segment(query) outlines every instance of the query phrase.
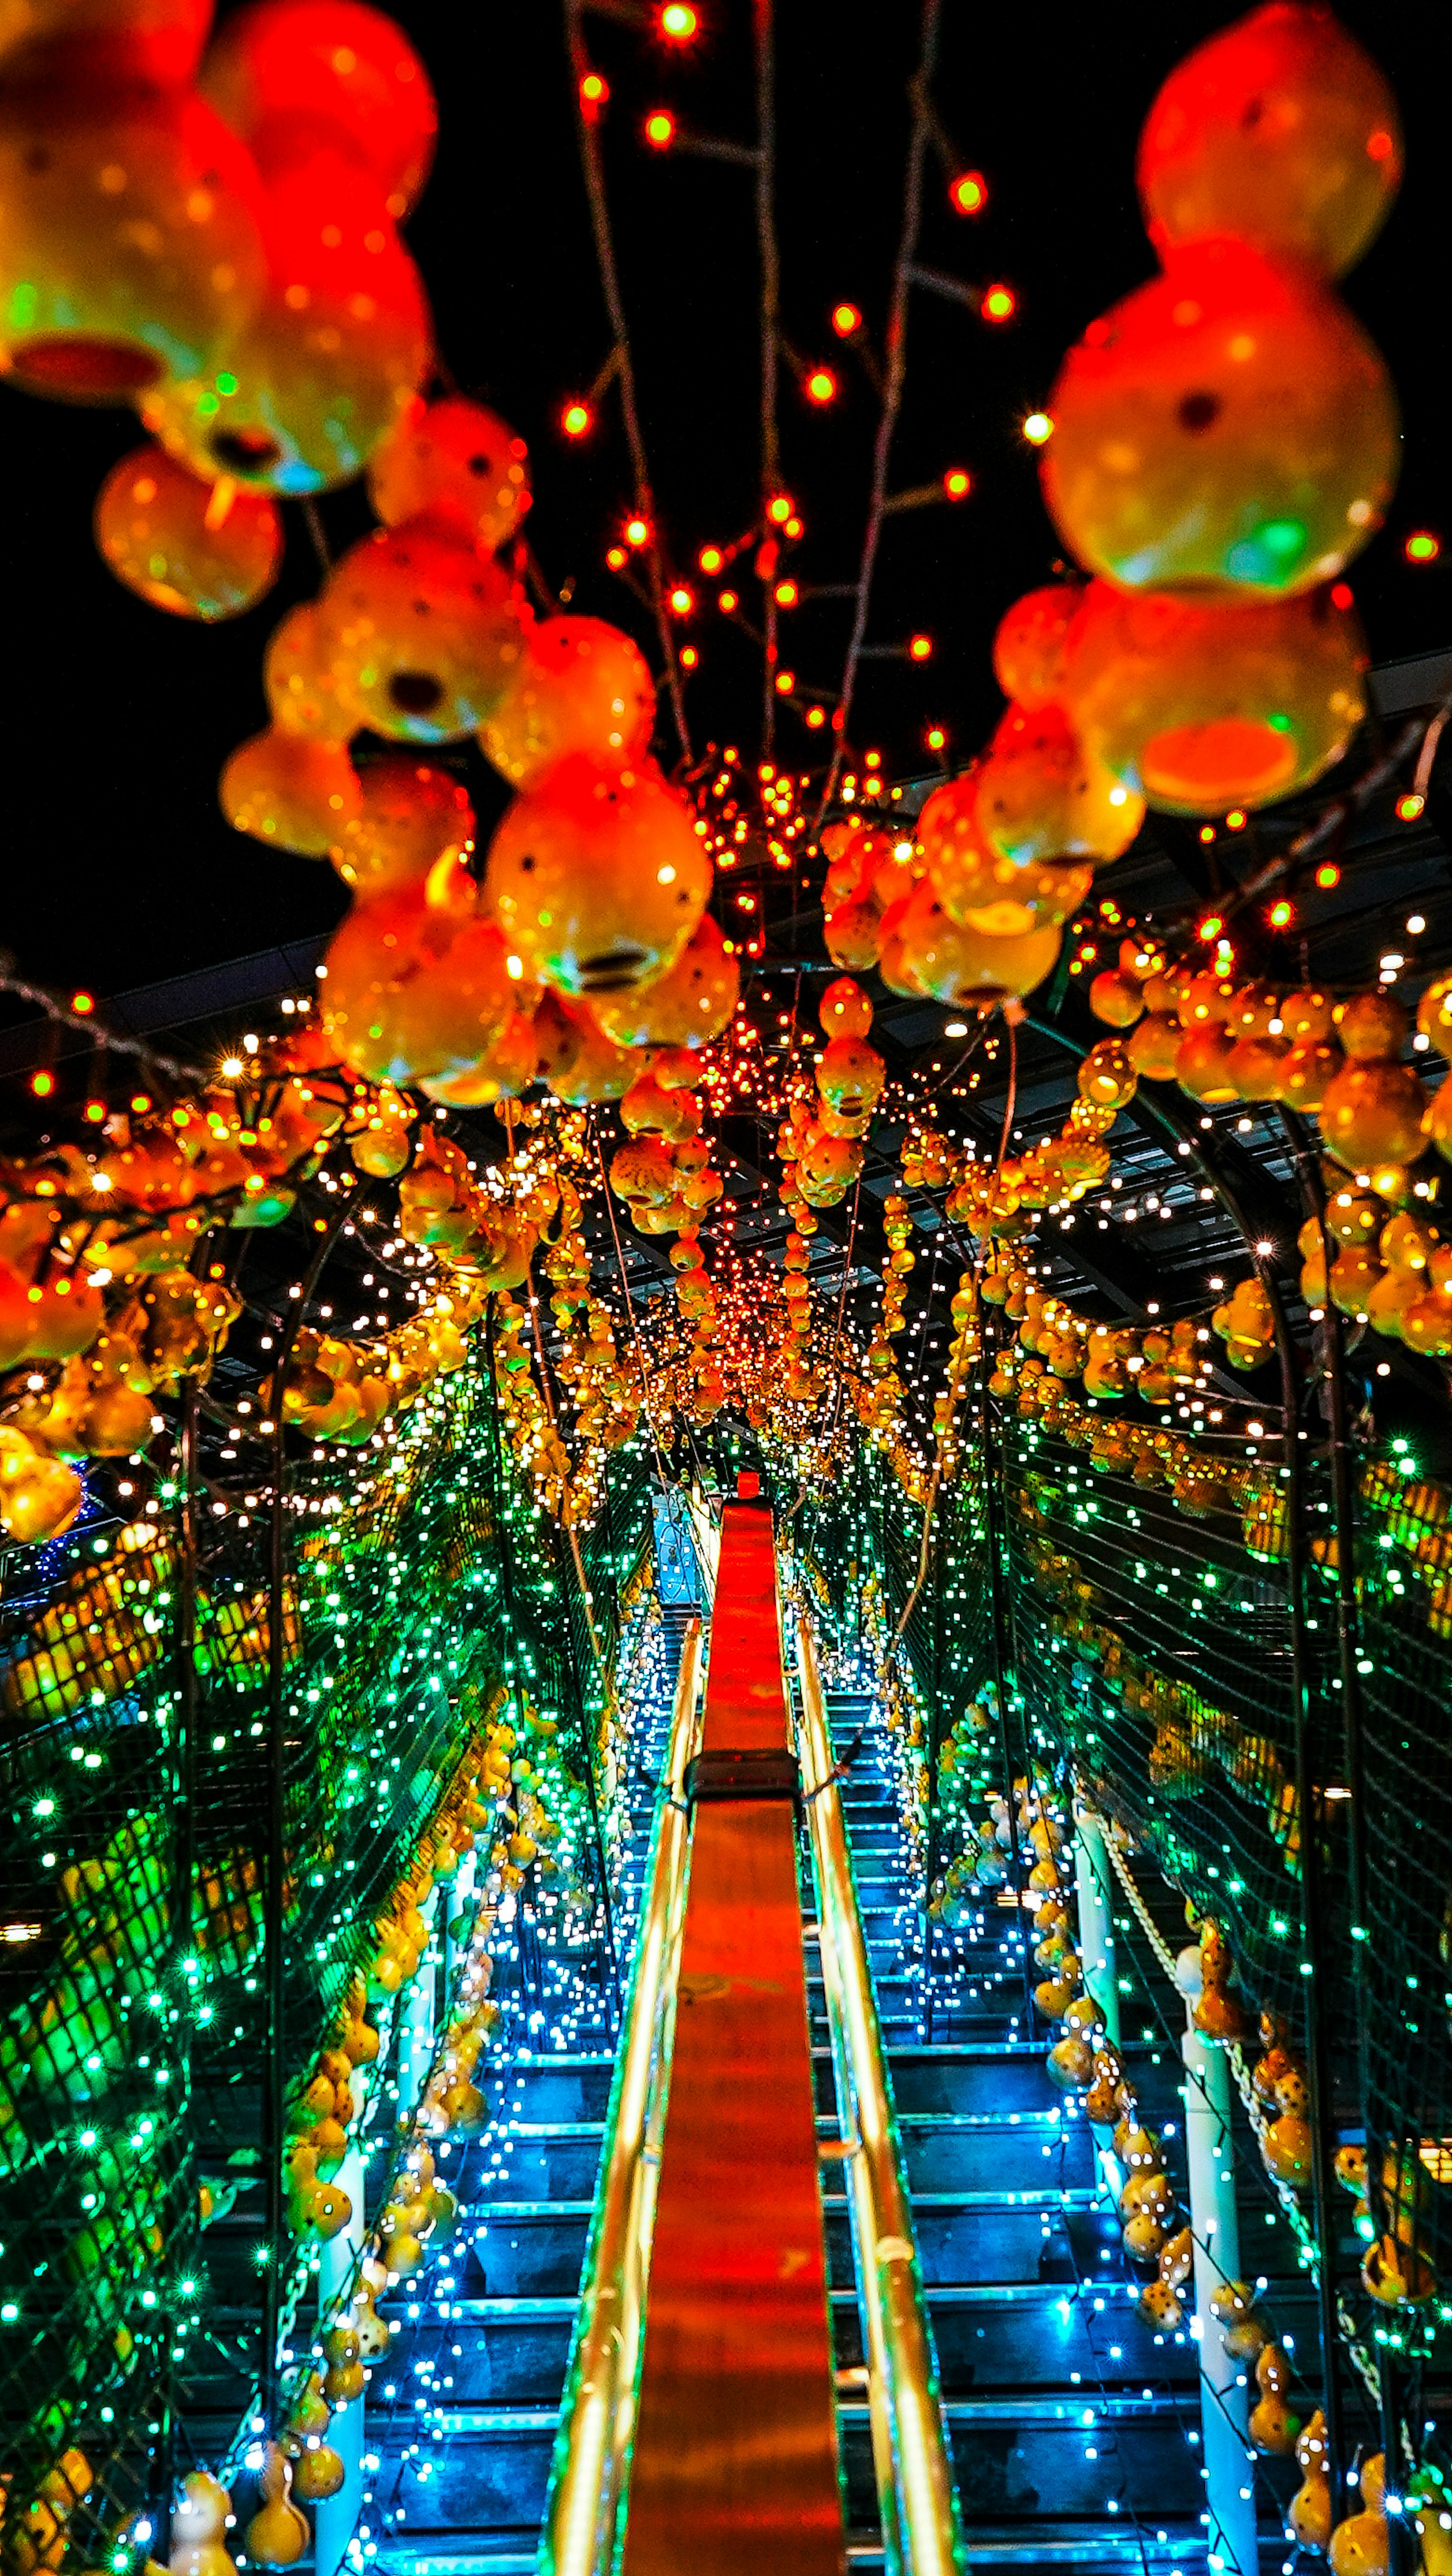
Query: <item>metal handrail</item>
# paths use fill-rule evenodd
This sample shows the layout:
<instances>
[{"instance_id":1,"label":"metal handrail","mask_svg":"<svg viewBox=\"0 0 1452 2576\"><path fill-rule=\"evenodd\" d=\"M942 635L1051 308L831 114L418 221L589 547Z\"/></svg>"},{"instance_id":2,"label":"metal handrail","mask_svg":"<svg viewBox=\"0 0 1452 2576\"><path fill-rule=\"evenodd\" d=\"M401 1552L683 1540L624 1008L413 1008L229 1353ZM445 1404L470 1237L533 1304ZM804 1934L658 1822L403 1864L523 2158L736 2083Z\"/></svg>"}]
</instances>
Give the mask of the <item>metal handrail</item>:
<instances>
[{"instance_id":1,"label":"metal handrail","mask_svg":"<svg viewBox=\"0 0 1452 2576\"><path fill-rule=\"evenodd\" d=\"M603 2576L613 2566L635 2419L651 2246L673 2034L677 1973L684 1920L689 1836L681 1785L696 1744L702 1624L696 1619L684 1640L625 2020L625 2041L617 2062L605 2130L605 2143L537 2562L538 2576Z\"/></svg>"},{"instance_id":2,"label":"metal handrail","mask_svg":"<svg viewBox=\"0 0 1452 2576\"><path fill-rule=\"evenodd\" d=\"M948 2576L967 2567L927 2311L888 2073L811 1631L805 1618L798 1617L796 1639L800 1687L799 1743L817 1894L823 1978L837 2089L868 2381L869 2413L888 2576Z\"/></svg>"}]
</instances>

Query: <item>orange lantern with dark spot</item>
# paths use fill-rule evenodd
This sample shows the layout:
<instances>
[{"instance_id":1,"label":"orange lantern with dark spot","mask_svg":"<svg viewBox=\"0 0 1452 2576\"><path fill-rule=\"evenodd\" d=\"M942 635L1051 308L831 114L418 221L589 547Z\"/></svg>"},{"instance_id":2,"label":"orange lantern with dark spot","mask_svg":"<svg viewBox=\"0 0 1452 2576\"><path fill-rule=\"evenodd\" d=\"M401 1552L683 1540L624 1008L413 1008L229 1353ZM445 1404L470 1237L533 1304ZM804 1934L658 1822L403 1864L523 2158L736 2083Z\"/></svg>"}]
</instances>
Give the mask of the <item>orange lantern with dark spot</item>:
<instances>
[{"instance_id":1,"label":"orange lantern with dark spot","mask_svg":"<svg viewBox=\"0 0 1452 2576\"><path fill-rule=\"evenodd\" d=\"M419 521L375 532L350 550L334 568L318 605L324 648L343 702L351 706L359 722L388 737L425 743L457 740L477 730L507 690L524 645L519 601L509 577L497 564Z\"/></svg>"},{"instance_id":2,"label":"orange lantern with dark spot","mask_svg":"<svg viewBox=\"0 0 1452 2576\"><path fill-rule=\"evenodd\" d=\"M416 396L369 468L369 496L380 519L390 527L415 518L430 520L459 540L493 553L514 533L530 504L526 445L503 419L483 405L456 395L428 403Z\"/></svg>"},{"instance_id":3,"label":"orange lantern with dark spot","mask_svg":"<svg viewBox=\"0 0 1452 2576\"><path fill-rule=\"evenodd\" d=\"M1029 709L1046 706L1059 695L1065 647L1070 627L1084 596L1084 585L1059 582L1033 590L1012 605L998 625L993 648L993 667L999 684L1008 700Z\"/></svg>"},{"instance_id":4,"label":"orange lantern with dark spot","mask_svg":"<svg viewBox=\"0 0 1452 2576\"><path fill-rule=\"evenodd\" d=\"M356 718L340 701L335 679L326 665L316 606L306 602L289 612L270 637L263 661L263 682L273 723L284 731L345 742L356 729Z\"/></svg>"},{"instance_id":5,"label":"orange lantern with dark spot","mask_svg":"<svg viewBox=\"0 0 1452 2576\"><path fill-rule=\"evenodd\" d=\"M712 872L689 802L646 760L625 764L579 751L559 761L519 797L503 817L490 846L485 895L526 972L568 994L607 994L646 984L672 967L703 914Z\"/></svg>"},{"instance_id":6,"label":"orange lantern with dark spot","mask_svg":"<svg viewBox=\"0 0 1452 2576\"><path fill-rule=\"evenodd\" d=\"M1275 0L1197 47L1170 73L1150 109L1139 147L1137 177L1147 228L1162 258L1205 239L1233 237L1274 258L1283 258L1334 276L1353 265L1380 229L1400 184L1403 156L1397 101L1382 73L1328 8L1294 0Z\"/></svg>"},{"instance_id":7,"label":"orange lantern with dark spot","mask_svg":"<svg viewBox=\"0 0 1452 2576\"><path fill-rule=\"evenodd\" d=\"M1030 710L1011 705L1001 720L988 753L975 771L974 817L987 848L1017 864L1088 857L1108 860L1120 856L1133 840L1144 818L1144 800L1084 744L1061 704L1053 703Z\"/></svg>"},{"instance_id":8,"label":"orange lantern with dark spot","mask_svg":"<svg viewBox=\"0 0 1452 2576\"><path fill-rule=\"evenodd\" d=\"M1065 671L1065 700L1089 746L1154 807L1193 815L1220 814L1233 805L1254 809L1311 783L1344 753L1365 713L1366 647L1355 612L1328 590L1237 606L1209 605L1195 592L1130 593L1095 583L1072 635Z\"/></svg>"},{"instance_id":9,"label":"orange lantern with dark spot","mask_svg":"<svg viewBox=\"0 0 1452 2576\"><path fill-rule=\"evenodd\" d=\"M269 497L245 492L229 481L202 482L157 446L143 446L122 459L105 479L95 505L94 528L99 551L119 581L152 604L171 613L210 623L246 612L272 588L282 558L283 538L276 506Z\"/></svg>"},{"instance_id":10,"label":"orange lantern with dark spot","mask_svg":"<svg viewBox=\"0 0 1452 2576\"><path fill-rule=\"evenodd\" d=\"M738 956L727 953L722 933L711 914L705 913L673 966L650 983L621 994L600 994L593 1003L594 1015L608 1038L620 1046L701 1049L728 1026L741 991Z\"/></svg>"},{"instance_id":11,"label":"orange lantern with dark spot","mask_svg":"<svg viewBox=\"0 0 1452 2576\"><path fill-rule=\"evenodd\" d=\"M478 1063L502 1033L516 1006L503 943L496 926L479 913L469 878L458 868L449 880L392 894L357 906L330 943L322 1002L323 1024L343 1063L371 1079L405 1083L464 1071Z\"/></svg>"},{"instance_id":12,"label":"orange lantern with dark spot","mask_svg":"<svg viewBox=\"0 0 1452 2576\"><path fill-rule=\"evenodd\" d=\"M467 789L447 770L408 751L388 752L369 762L359 774L360 802L345 831L338 872L367 899L423 881L441 861L456 861L473 851L476 823Z\"/></svg>"},{"instance_id":13,"label":"orange lantern with dark spot","mask_svg":"<svg viewBox=\"0 0 1452 2576\"><path fill-rule=\"evenodd\" d=\"M260 298L265 276L258 179L247 152L203 100L184 93L122 88L115 96L88 86L16 88L0 104L0 369L25 390L63 400L112 404L132 398L168 377L201 374Z\"/></svg>"},{"instance_id":14,"label":"orange lantern with dark spot","mask_svg":"<svg viewBox=\"0 0 1452 2576\"><path fill-rule=\"evenodd\" d=\"M482 747L495 767L517 787L525 785L566 752L583 751L629 759L646 753L655 721L655 686L645 659L628 635L596 618L563 616L541 622L527 631L525 650L509 690L481 732Z\"/></svg>"},{"instance_id":15,"label":"orange lantern with dark spot","mask_svg":"<svg viewBox=\"0 0 1452 2576\"><path fill-rule=\"evenodd\" d=\"M1267 263L1238 242L1220 240L1178 253L1168 274L1135 292L1093 325L1067 358L1051 399L1056 431L1040 462L1044 497L1056 527L1081 563L1131 589L1195 583L1223 593L1281 597L1331 579L1368 543L1385 514L1399 466L1399 418L1391 380L1374 345L1340 301L1304 274Z\"/></svg>"}]
</instances>

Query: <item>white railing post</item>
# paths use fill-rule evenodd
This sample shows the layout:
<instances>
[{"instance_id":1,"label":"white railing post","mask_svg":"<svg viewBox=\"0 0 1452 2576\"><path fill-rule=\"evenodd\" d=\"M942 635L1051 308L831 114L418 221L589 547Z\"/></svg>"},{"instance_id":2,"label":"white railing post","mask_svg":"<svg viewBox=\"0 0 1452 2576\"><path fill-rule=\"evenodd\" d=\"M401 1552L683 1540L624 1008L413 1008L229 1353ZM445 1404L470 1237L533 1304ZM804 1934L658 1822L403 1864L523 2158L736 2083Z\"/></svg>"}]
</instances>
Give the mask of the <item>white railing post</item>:
<instances>
[{"instance_id":1,"label":"white railing post","mask_svg":"<svg viewBox=\"0 0 1452 2576\"><path fill-rule=\"evenodd\" d=\"M1259 2576L1253 2464L1248 2438L1249 2394L1241 2367L1225 2349L1225 2330L1212 2314L1210 2299L1226 2280L1241 2276L1232 2148L1230 2076L1223 2048L1208 2043L1189 2018L1184 2040L1186 2138L1194 2254L1195 2331L1199 2347L1203 2464L1209 2522L1208 2563L1215 2576Z\"/></svg>"}]
</instances>

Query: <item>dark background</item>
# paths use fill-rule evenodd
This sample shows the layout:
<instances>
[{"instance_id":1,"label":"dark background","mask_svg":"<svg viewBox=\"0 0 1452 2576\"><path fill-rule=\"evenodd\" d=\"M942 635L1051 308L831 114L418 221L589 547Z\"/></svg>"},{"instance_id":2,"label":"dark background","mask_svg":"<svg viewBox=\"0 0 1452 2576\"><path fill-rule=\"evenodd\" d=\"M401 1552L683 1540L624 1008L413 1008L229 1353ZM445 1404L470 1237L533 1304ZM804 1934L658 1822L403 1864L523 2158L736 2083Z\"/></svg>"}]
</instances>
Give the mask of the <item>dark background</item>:
<instances>
[{"instance_id":1,"label":"dark background","mask_svg":"<svg viewBox=\"0 0 1452 2576\"><path fill-rule=\"evenodd\" d=\"M88 515L101 476L139 435L130 414L66 410L0 388L8 649L1 940L29 973L107 993L327 930L345 906L331 870L233 836L216 810L215 779L227 751L264 721L260 651L282 609L317 588L317 566L301 514L292 507L280 588L251 616L210 631L158 613L117 587L94 553ZM988 11L947 0L936 105L963 158L988 176L990 207L973 221L951 212L942 164L929 158L922 261L979 285L1003 278L1022 299L1007 327L920 292L912 298L907 396L891 482L898 489L967 465L973 497L889 520L869 635L886 643L923 627L937 643L928 665L867 664L853 734L897 776L923 766L923 728L938 719L966 758L997 713L988 644L1003 606L1047 573L1056 553L1020 420L1048 394L1060 354L1090 317L1153 271L1132 188L1134 139L1164 71L1232 13L1208 7ZM399 8L440 94L441 152L409 235L434 297L440 352L456 380L501 408L529 441L536 499L528 534L551 585L576 582L572 605L630 624L655 658L651 624L603 560L631 494L614 398L594 440L575 447L557 431L560 403L589 384L610 347L580 176L561 20L550 0L502 8L433 3ZM761 671L745 638L724 628L694 567L698 547L749 526L758 494L758 282L751 173L730 163L650 152L638 138L644 112L662 103L702 133L754 140L748 0L702 0L702 34L685 50L602 18L587 21L592 58L611 83L604 153L664 546L702 595L688 708L698 740L755 742ZM828 326L835 300L856 300L879 347L899 226L918 11L899 0L849 10L818 0L781 0L778 75L782 331L797 354L838 368L842 400L814 412L784 363L780 412L784 475L806 521L798 578L831 583L855 576L876 418L876 395ZM1389 526L1355 567L1356 592L1378 661L1445 644L1451 624L1445 567L1408 568L1400 550L1411 527L1445 527L1447 276L1446 129L1452 14L1439 4L1342 10L1397 85L1408 133L1409 178L1391 222L1344 290L1385 351L1405 406L1405 466ZM786 621L783 654L806 681L835 687L847 634L848 603L818 602ZM329 543L343 545L368 522L360 492L323 503ZM459 757L487 823L504 793L469 745ZM781 750L806 766L823 748L784 713Z\"/></svg>"}]
</instances>

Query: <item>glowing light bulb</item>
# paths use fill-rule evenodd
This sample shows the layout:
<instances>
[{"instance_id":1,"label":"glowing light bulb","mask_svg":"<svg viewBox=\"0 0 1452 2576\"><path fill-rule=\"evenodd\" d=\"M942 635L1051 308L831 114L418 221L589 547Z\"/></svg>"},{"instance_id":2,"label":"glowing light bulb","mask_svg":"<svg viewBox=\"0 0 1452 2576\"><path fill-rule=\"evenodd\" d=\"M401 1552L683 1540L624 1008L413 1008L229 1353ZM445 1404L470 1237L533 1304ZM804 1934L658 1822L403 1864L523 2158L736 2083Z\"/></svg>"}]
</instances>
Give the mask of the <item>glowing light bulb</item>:
<instances>
[{"instance_id":1,"label":"glowing light bulb","mask_svg":"<svg viewBox=\"0 0 1452 2576\"><path fill-rule=\"evenodd\" d=\"M739 604L738 594L728 588L718 594L718 605L721 611L726 614L734 613Z\"/></svg>"},{"instance_id":2,"label":"glowing light bulb","mask_svg":"<svg viewBox=\"0 0 1452 2576\"><path fill-rule=\"evenodd\" d=\"M627 545L633 548L639 548L646 545L650 539L651 531L648 523L636 515L627 522L623 532Z\"/></svg>"},{"instance_id":3,"label":"glowing light bulb","mask_svg":"<svg viewBox=\"0 0 1452 2576\"><path fill-rule=\"evenodd\" d=\"M608 103L610 93L607 82L599 73L589 72L582 77L580 83L580 98L588 112L595 112Z\"/></svg>"},{"instance_id":4,"label":"glowing light bulb","mask_svg":"<svg viewBox=\"0 0 1452 2576\"><path fill-rule=\"evenodd\" d=\"M775 679L775 686L777 693L783 696L790 695L795 687L795 674L789 670L778 670Z\"/></svg>"},{"instance_id":5,"label":"glowing light bulb","mask_svg":"<svg viewBox=\"0 0 1452 2576\"><path fill-rule=\"evenodd\" d=\"M825 724L825 710L820 706L812 706L806 713L806 724L813 730L819 729Z\"/></svg>"},{"instance_id":6,"label":"glowing light bulb","mask_svg":"<svg viewBox=\"0 0 1452 2576\"><path fill-rule=\"evenodd\" d=\"M794 506L790 497L784 493L778 493L769 497L767 504L767 516L772 523L781 527L794 516Z\"/></svg>"},{"instance_id":7,"label":"glowing light bulb","mask_svg":"<svg viewBox=\"0 0 1452 2576\"><path fill-rule=\"evenodd\" d=\"M777 605L783 608L787 608L797 605L800 595L797 583L793 579L787 578L777 583L773 594Z\"/></svg>"},{"instance_id":8,"label":"glowing light bulb","mask_svg":"<svg viewBox=\"0 0 1452 2576\"><path fill-rule=\"evenodd\" d=\"M998 283L991 286L984 292L981 309L985 318L995 322L1007 321L1016 312L1018 300L1015 291L1004 284Z\"/></svg>"},{"instance_id":9,"label":"glowing light bulb","mask_svg":"<svg viewBox=\"0 0 1452 2576\"><path fill-rule=\"evenodd\" d=\"M576 399L563 407L560 417L561 428L566 436L576 440L588 434L593 425L594 416L589 404Z\"/></svg>"},{"instance_id":10,"label":"glowing light bulb","mask_svg":"<svg viewBox=\"0 0 1452 2576\"><path fill-rule=\"evenodd\" d=\"M908 649L910 658L920 663L931 657L933 649L932 639L924 633L916 633L910 639Z\"/></svg>"},{"instance_id":11,"label":"glowing light bulb","mask_svg":"<svg viewBox=\"0 0 1452 2576\"><path fill-rule=\"evenodd\" d=\"M1035 411L1026 417L1022 425L1023 435L1028 442L1037 446L1045 444L1053 434L1054 423L1051 416L1043 411Z\"/></svg>"},{"instance_id":12,"label":"glowing light bulb","mask_svg":"<svg viewBox=\"0 0 1452 2576\"><path fill-rule=\"evenodd\" d=\"M666 0L666 4L659 10L658 25L660 34L671 42L688 42L697 32L699 22L696 10L687 4L687 0Z\"/></svg>"},{"instance_id":13,"label":"glowing light bulb","mask_svg":"<svg viewBox=\"0 0 1452 2576\"><path fill-rule=\"evenodd\" d=\"M947 738L945 729L940 725L933 725L927 728L924 738L926 747L932 751L939 752L945 748Z\"/></svg>"},{"instance_id":14,"label":"glowing light bulb","mask_svg":"<svg viewBox=\"0 0 1452 2576\"><path fill-rule=\"evenodd\" d=\"M966 469L953 468L946 471L943 477L943 486L945 494L950 500L958 500L967 496L971 489L971 477Z\"/></svg>"},{"instance_id":15,"label":"glowing light bulb","mask_svg":"<svg viewBox=\"0 0 1452 2576\"><path fill-rule=\"evenodd\" d=\"M829 404L835 399L838 391L838 381L833 371L825 367L817 367L806 377L804 389L809 400L819 407Z\"/></svg>"},{"instance_id":16,"label":"glowing light bulb","mask_svg":"<svg viewBox=\"0 0 1452 2576\"><path fill-rule=\"evenodd\" d=\"M987 182L982 173L976 170L969 170L954 177L950 183L948 192L951 205L961 215L974 215L981 211L986 204L988 196Z\"/></svg>"},{"instance_id":17,"label":"glowing light bulb","mask_svg":"<svg viewBox=\"0 0 1452 2576\"><path fill-rule=\"evenodd\" d=\"M1294 908L1290 901L1282 898L1272 905L1269 915L1271 926L1278 928L1283 928L1289 925L1294 916Z\"/></svg>"},{"instance_id":18,"label":"glowing light bulb","mask_svg":"<svg viewBox=\"0 0 1452 2576\"><path fill-rule=\"evenodd\" d=\"M1404 556L1408 562L1417 564L1435 561L1441 553L1441 540L1436 534L1428 530L1420 530L1410 533L1404 542Z\"/></svg>"},{"instance_id":19,"label":"glowing light bulb","mask_svg":"<svg viewBox=\"0 0 1452 2576\"><path fill-rule=\"evenodd\" d=\"M1397 818L1409 823L1418 820L1425 809L1426 800L1425 796L1414 791L1409 791L1398 798L1395 808Z\"/></svg>"},{"instance_id":20,"label":"glowing light bulb","mask_svg":"<svg viewBox=\"0 0 1452 2576\"><path fill-rule=\"evenodd\" d=\"M700 550L698 557L699 568L704 574L713 575L723 567L724 559L721 549L713 545L709 545Z\"/></svg>"},{"instance_id":21,"label":"glowing light bulb","mask_svg":"<svg viewBox=\"0 0 1452 2576\"><path fill-rule=\"evenodd\" d=\"M1341 872L1338 864L1328 861L1321 864L1315 872L1315 881L1318 887L1328 891L1339 884Z\"/></svg>"},{"instance_id":22,"label":"glowing light bulb","mask_svg":"<svg viewBox=\"0 0 1452 2576\"><path fill-rule=\"evenodd\" d=\"M863 314L852 302L844 301L834 306L831 316L832 328L840 338L849 338L862 328Z\"/></svg>"},{"instance_id":23,"label":"glowing light bulb","mask_svg":"<svg viewBox=\"0 0 1452 2576\"><path fill-rule=\"evenodd\" d=\"M643 129L645 139L652 148L662 151L668 149L674 138L676 127L674 118L667 110L656 110L646 117Z\"/></svg>"},{"instance_id":24,"label":"glowing light bulb","mask_svg":"<svg viewBox=\"0 0 1452 2576\"><path fill-rule=\"evenodd\" d=\"M675 615L684 617L690 615L695 605L694 595L688 587L682 584L676 584L669 593L669 605Z\"/></svg>"},{"instance_id":25,"label":"glowing light bulb","mask_svg":"<svg viewBox=\"0 0 1452 2576\"><path fill-rule=\"evenodd\" d=\"M32 1076L31 1087L33 1095L39 1098L48 1098L54 1092L54 1078L49 1072L41 1071Z\"/></svg>"}]
</instances>

